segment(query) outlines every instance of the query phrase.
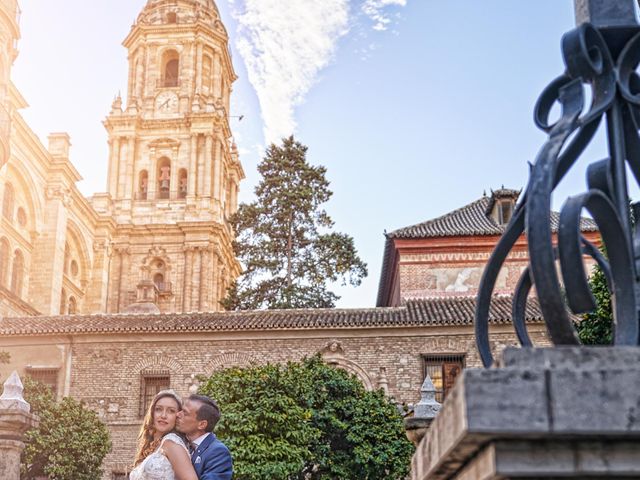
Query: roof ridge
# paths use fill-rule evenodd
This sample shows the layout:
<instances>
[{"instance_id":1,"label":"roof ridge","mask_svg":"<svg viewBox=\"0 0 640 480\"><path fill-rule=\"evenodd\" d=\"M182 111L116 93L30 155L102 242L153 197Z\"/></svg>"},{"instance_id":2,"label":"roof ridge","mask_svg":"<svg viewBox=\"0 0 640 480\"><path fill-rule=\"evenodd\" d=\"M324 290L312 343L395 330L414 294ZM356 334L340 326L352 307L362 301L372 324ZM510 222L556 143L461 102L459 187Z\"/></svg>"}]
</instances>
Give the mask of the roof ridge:
<instances>
[{"instance_id":1,"label":"roof ridge","mask_svg":"<svg viewBox=\"0 0 640 480\"><path fill-rule=\"evenodd\" d=\"M418 227L422 227L428 224L448 218L458 213L484 201L488 201L490 197L484 197L484 196L460 207L434 218L415 224L404 227L399 228L388 233L387 236L393 238L393 235L399 232L412 229Z\"/></svg>"}]
</instances>

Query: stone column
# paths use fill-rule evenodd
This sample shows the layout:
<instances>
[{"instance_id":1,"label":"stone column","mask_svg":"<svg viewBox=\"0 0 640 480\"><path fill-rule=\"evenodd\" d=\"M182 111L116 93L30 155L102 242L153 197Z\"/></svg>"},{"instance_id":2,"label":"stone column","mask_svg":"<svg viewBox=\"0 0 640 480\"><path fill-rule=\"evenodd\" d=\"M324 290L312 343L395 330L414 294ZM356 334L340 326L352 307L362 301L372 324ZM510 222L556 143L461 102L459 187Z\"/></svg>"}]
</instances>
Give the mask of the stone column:
<instances>
[{"instance_id":1,"label":"stone column","mask_svg":"<svg viewBox=\"0 0 640 480\"><path fill-rule=\"evenodd\" d=\"M196 56L196 90L198 93L202 93L202 66L203 44L200 42L197 43Z\"/></svg>"},{"instance_id":2,"label":"stone column","mask_svg":"<svg viewBox=\"0 0 640 480\"><path fill-rule=\"evenodd\" d=\"M178 187L179 179L178 175L179 173L179 159L178 157L179 151L178 147L174 147L172 150L173 155L171 159L170 182L170 199L174 199L177 198L179 186Z\"/></svg>"},{"instance_id":3,"label":"stone column","mask_svg":"<svg viewBox=\"0 0 640 480\"><path fill-rule=\"evenodd\" d=\"M185 246L184 250L185 256L183 286L183 292L182 311L187 312L191 310L191 287L192 265L193 247Z\"/></svg>"},{"instance_id":4,"label":"stone column","mask_svg":"<svg viewBox=\"0 0 640 480\"><path fill-rule=\"evenodd\" d=\"M133 198L134 187L135 183L135 146L136 142L135 137L131 136L132 137L127 137L127 147L128 157L126 160L126 170L125 187L124 198L131 199Z\"/></svg>"},{"instance_id":5,"label":"stone column","mask_svg":"<svg viewBox=\"0 0 640 480\"><path fill-rule=\"evenodd\" d=\"M191 310L200 310L200 298L201 286L200 282L202 263L201 247L194 247L191 262L191 276L190 280L191 284L191 303L190 301Z\"/></svg>"},{"instance_id":6,"label":"stone column","mask_svg":"<svg viewBox=\"0 0 640 480\"><path fill-rule=\"evenodd\" d=\"M213 136L209 133L206 138L204 153L204 196L211 198L211 192L213 161Z\"/></svg>"},{"instance_id":7,"label":"stone column","mask_svg":"<svg viewBox=\"0 0 640 480\"><path fill-rule=\"evenodd\" d=\"M197 154L198 138L197 134L192 134L191 139L190 161L189 165L188 180L188 198L193 199L196 195L196 188L197 166Z\"/></svg>"},{"instance_id":8,"label":"stone column","mask_svg":"<svg viewBox=\"0 0 640 480\"><path fill-rule=\"evenodd\" d=\"M0 397L0 477L4 480L20 480L20 456L25 447L24 441L24 433L29 429L38 426L38 417L30 413L30 405L23 399L23 386L17 373L14 371L5 382L3 393Z\"/></svg>"},{"instance_id":9,"label":"stone column","mask_svg":"<svg viewBox=\"0 0 640 480\"><path fill-rule=\"evenodd\" d=\"M71 190L62 185L54 184L47 186L45 192L46 201L42 234L36 239L30 265L34 266L34 274L29 277L29 298L33 299L34 307L44 315L55 315L59 314L60 299L63 278L68 209L71 202Z\"/></svg>"},{"instance_id":10,"label":"stone column","mask_svg":"<svg viewBox=\"0 0 640 480\"><path fill-rule=\"evenodd\" d=\"M129 149L128 137L123 137L121 141L120 155L118 161L118 170L117 187L116 198L124 198L126 189L127 179L127 167L129 159L130 154Z\"/></svg>"},{"instance_id":11,"label":"stone column","mask_svg":"<svg viewBox=\"0 0 640 480\"><path fill-rule=\"evenodd\" d=\"M108 177L108 191L112 198L116 198L117 194L118 170L119 157L120 145L120 137L113 137L110 142L111 149L110 154L110 161Z\"/></svg>"},{"instance_id":12,"label":"stone column","mask_svg":"<svg viewBox=\"0 0 640 480\"><path fill-rule=\"evenodd\" d=\"M222 70L221 61L222 57L220 52L216 51L213 61L213 95L216 100L222 96Z\"/></svg>"},{"instance_id":13,"label":"stone column","mask_svg":"<svg viewBox=\"0 0 640 480\"><path fill-rule=\"evenodd\" d=\"M155 148L151 148L149 152L149 162L148 179L147 200L155 200L157 197L157 174L158 164L157 153Z\"/></svg>"},{"instance_id":14,"label":"stone column","mask_svg":"<svg viewBox=\"0 0 640 480\"><path fill-rule=\"evenodd\" d=\"M215 154L214 167L213 190L213 194L214 200L219 206L222 202L220 191L220 181L222 165L222 144L220 138L216 143Z\"/></svg>"},{"instance_id":15,"label":"stone column","mask_svg":"<svg viewBox=\"0 0 640 480\"><path fill-rule=\"evenodd\" d=\"M209 296L210 308L214 311L220 310L219 300L217 294L217 283L218 273L217 275L218 267L218 254L214 247L211 251L211 258L210 267Z\"/></svg>"}]
</instances>

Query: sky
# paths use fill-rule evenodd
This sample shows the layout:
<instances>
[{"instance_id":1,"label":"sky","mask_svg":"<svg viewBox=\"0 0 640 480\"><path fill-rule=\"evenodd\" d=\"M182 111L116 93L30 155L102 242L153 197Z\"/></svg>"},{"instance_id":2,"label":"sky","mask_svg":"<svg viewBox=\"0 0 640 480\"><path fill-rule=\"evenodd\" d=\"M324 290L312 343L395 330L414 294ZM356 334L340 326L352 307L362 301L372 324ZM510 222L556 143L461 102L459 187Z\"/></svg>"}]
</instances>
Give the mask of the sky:
<instances>
[{"instance_id":1,"label":"sky","mask_svg":"<svg viewBox=\"0 0 640 480\"><path fill-rule=\"evenodd\" d=\"M232 108L232 128L247 177L241 185L240 202L250 202L258 179L256 168L268 144L291 134L308 147L308 161L326 166L334 195L325 208L335 221L335 229L352 235L360 255L369 266L369 275L359 288L337 286L340 307L367 307L375 305L384 243L384 232L425 221L460 207L499 187L522 188L528 180L528 162L533 162L546 137L533 125L532 112L537 98L547 84L564 71L560 49L561 35L574 27L573 0L217 0L217 4L229 35L237 80L233 87ZM85 195L106 191L107 134L102 124L116 93L126 94L127 52L121 44L146 0L22 0L20 53L13 67L12 79L30 106L21 112L43 143L50 132L68 131L72 143L71 160L84 178L78 186ZM564 197L584 191L585 164L605 155L601 137L561 185L553 200L560 206Z\"/></svg>"}]
</instances>

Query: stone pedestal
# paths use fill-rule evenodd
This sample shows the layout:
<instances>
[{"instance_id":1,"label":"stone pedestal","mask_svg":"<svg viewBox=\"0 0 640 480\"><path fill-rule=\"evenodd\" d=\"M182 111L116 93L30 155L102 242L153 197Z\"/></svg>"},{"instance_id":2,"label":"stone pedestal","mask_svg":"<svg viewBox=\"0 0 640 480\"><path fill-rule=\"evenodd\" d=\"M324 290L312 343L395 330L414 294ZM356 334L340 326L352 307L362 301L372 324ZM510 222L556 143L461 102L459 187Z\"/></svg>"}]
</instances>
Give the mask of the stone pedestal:
<instances>
[{"instance_id":1,"label":"stone pedestal","mask_svg":"<svg viewBox=\"0 0 640 480\"><path fill-rule=\"evenodd\" d=\"M412 479L492 480L558 478L640 478L640 348L633 347L597 348L512 349L505 351L498 368L489 369L465 370L417 450L412 463Z\"/></svg>"},{"instance_id":2,"label":"stone pedestal","mask_svg":"<svg viewBox=\"0 0 640 480\"><path fill-rule=\"evenodd\" d=\"M18 376L15 371L4 384L4 391L0 399L0 480L20 480L20 456L25 447L22 435L29 429L38 425L38 418L30 412L29 404L25 402L22 396L22 385Z\"/></svg>"}]
</instances>

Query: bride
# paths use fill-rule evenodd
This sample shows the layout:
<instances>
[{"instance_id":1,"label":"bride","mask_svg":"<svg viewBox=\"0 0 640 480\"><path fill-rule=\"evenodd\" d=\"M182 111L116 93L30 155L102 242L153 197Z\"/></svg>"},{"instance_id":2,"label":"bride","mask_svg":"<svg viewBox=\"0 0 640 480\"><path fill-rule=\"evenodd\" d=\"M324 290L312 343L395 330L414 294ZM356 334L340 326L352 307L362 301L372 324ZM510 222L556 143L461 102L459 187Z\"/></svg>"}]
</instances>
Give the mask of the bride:
<instances>
[{"instance_id":1,"label":"bride","mask_svg":"<svg viewBox=\"0 0 640 480\"><path fill-rule=\"evenodd\" d=\"M191 463L189 452L184 440L176 431L176 421L178 413L182 410L182 403L179 397L171 390L163 390L155 396L146 414L138 439L138 446L135 459L134 468L130 474L130 480L199 480Z\"/></svg>"}]
</instances>

